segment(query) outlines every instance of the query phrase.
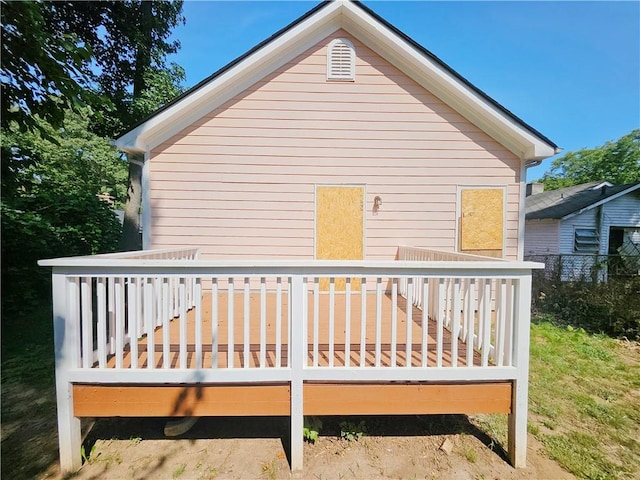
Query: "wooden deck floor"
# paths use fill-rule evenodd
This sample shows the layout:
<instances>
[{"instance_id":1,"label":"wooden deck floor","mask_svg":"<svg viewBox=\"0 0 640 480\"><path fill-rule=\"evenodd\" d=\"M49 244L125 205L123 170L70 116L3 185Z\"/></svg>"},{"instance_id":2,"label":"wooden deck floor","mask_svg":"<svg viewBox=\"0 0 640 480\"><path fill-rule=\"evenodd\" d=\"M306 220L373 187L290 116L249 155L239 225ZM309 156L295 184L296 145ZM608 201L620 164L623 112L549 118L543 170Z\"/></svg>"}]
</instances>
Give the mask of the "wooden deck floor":
<instances>
[{"instance_id":1,"label":"wooden deck floor","mask_svg":"<svg viewBox=\"0 0 640 480\"><path fill-rule=\"evenodd\" d=\"M232 311L233 325L233 368L244 368L247 361L250 368L260 367L261 349L260 339L263 334L265 341L264 367L287 366L288 342L287 297L283 292L280 309L280 362L277 366L277 298L275 293L267 293L263 302L259 293L251 293L247 302L242 294L235 294ZM218 294L216 305L212 305L212 296L207 294L202 297L202 336L203 368L227 368L231 349L228 345L230 309L227 294ZM362 305L360 293L351 296L349 322L347 318L346 296L336 292L334 303L334 325L333 366L340 367L345 365L345 345L350 345L349 366L359 366L361 362ZM427 320L425 332L422 327L422 311L413 306L412 313L410 347L410 361L412 366L422 366L422 338L426 334L427 344L427 365L435 366L436 362L436 322ZM391 295L382 295L380 299L380 343L379 366L392 366L394 359L392 344L395 337L392 330L394 312ZM170 368L179 368L181 320L175 318L168 325L170 353L166 359L163 354L164 327L157 328L154 335L155 347L154 364L156 368L165 368L165 360ZM322 292L318 297L318 316L317 365L327 367L330 363L330 303L328 294ZM375 294L367 294L365 308L366 312L364 366L374 366L376 361L377 314L378 300ZM396 319L395 338L395 366L406 366L407 322L405 298L398 296L395 312ZM196 368L196 309L188 312L186 320L187 368ZM308 365L314 365L314 294L309 294L308 301L307 337L308 341ZM450 332L443 328L443 366L452 366L452 341ZM148 339L145 335L138 339L138 368L146 368L149 358L147 354ZM467 345L459 340L457 366L467 366ZM127 345L123 361L123 368L131 368L131 351ZM217 309L217 331L214 336L212 316L213 307ZM473 365L480 365L481 359L478 353L473 351ZM115 359L112 355L108 360L107 368L115 367ZM212 348L216 336L218 345L217 349ZM249 348L245 359L245 342ZM345 338L348 329L350 338Z\"/></svg>"}]
</instances>

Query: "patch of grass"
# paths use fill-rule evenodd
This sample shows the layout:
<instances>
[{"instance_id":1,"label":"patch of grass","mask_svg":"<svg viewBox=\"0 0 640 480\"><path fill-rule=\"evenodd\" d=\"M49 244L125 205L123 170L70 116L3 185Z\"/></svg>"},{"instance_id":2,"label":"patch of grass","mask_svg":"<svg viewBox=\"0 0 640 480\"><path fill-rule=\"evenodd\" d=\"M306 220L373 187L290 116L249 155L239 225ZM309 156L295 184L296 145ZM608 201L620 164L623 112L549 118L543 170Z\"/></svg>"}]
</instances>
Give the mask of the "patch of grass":
<instances>
[{"instance_id":1,"label":"patch of grass","mask_svg":"<svg viewBox=\"0 0 640 480\"><path fill-rule=\"evenodd\" d=\"M322 428L322 421L319 417L315 416L305 416L304 421L303 434L304 440L310 443L314 443L317 441L320 432Z\"/></svg>"},{"instance_id":2,"label":"patch of grass","mask_svg":"<svg viewBox=\"0 0 640 480\"><path fill-rule=\"evenodd\" d=\"M3 430L1 446L2 467L0 477L17 480L39 478L58 460L58 448L56 432L56 415L54 375L53 321L48 297L44 296L40 299L40 305L36 302L17 311L9 311L5 308L3 296L1 331L1 380L2 384L1 411Z\"/></svg>"},{"instance_id":3,"label":"patch of grass","mask_svg":"<svg viewBox=\"0 0 640 480\"><path fill-rule=\"evenodd\" d=\"M359 440L362 436L366 435L367 431L366 422L363 420L356 424L349 421L344 421L340 423L340 437L345 440L350 441L355 441Z\"/></svg>"},{"instance_id":4,"label":"patch of grass","mask_svg":"<svg viewBox=\"0 0 640 480\"><path fill-rule=\"evenodd\" d=\"M613 339L600 334L589 334L585 330L559 325L547 318L538 317L532 326L531 333L530 383L529 398L531 414L529 432L542 441L548 454L576 477L601 480L636 478L640 464L640 442L636 439L640 416L635 392L640 385L640 348L637 344Z\"/></svg>"},{"instance_id":5,"label":"patch of grass","mask_svg":"<svg viewBox=\"0 0 640 480\"><path fill-rule=\"evenodd\" d=\"M265 462L262 466L262 472L267 478L271 480L275 480L277 476L277 458L275 458L269 462Z\"/></svg>"},{"instance_id":6,"label":"patch of grass","mask_svg":"<svg viewBox=\"0 0 640 480\"><path fill-rule=\"evenodd\" d=\"M172 473L172 478L175 479L179 477L184 473L186 468L186 463L185 465L184 463L177 466Z\"/></svg>"},{"instance_id":7,"label":"patch of grass","mask_svg":"<svg viewBox=\"0 0 640 480\"><path fill-rule=\"evenodd\" d=\"M466 446L461 449L461 452L464 457L471 463L476 463L477 459L477 454L476 450L472 447L470 446Z\"/></svg>"}]
</instances>

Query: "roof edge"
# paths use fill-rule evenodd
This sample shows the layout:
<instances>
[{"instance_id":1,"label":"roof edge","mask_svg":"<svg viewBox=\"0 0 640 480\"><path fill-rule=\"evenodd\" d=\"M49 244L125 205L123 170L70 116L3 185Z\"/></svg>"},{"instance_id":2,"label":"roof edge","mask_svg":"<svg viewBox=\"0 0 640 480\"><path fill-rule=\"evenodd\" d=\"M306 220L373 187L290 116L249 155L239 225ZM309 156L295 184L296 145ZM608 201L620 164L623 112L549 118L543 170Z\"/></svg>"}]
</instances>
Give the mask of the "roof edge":
<instances>
[{"instance_id":1,"label":"roof edge","mask_svg":"<svg viewBox=\"0 0 640 480\"><path fill-rule=\"evenodd\" d=\"M623 190L607 197L591 204L587 206L575 211L560 218L561 220L565 220L574 217L592 209L632 192L636 190L640 189L640 181L634 184L630 184L629 188Z\"/></svg>"},{"instance_id":2,"label":"roof edge","mask_svg":"<svg viewBox=\"0 0 640 480\"><path fill-rule=\"evenodd\" d=\"M351 25L363 35L370 37L383 27L388 30L378 46L414 73L405 72L425 88L427 83L440 93L442 100L527 162L536 162L562 151L557 145L470 82L431 52L357 0L327 0L320 3L242 55L227 64L136 124L117 138L114 143L121 150L128 152L144 152L174 132L178 125L184 126L214 100L232 91L227 80L234 78L245 81L250 75L276 63L275 55L282 46L299 38L307 38L317 34L321 27L335 24L336 28L344 28L344 16L352 17ZM309 35L306 28L296 30L297 27L329 6L333 7L309 24ZM245 68L232 71L246 61ZM177 108L178 104L187 101L184 106ZM168 122L174 126L167 128ZM226 101L223 97L219 102Z\"/></svg>"}]
</instances>

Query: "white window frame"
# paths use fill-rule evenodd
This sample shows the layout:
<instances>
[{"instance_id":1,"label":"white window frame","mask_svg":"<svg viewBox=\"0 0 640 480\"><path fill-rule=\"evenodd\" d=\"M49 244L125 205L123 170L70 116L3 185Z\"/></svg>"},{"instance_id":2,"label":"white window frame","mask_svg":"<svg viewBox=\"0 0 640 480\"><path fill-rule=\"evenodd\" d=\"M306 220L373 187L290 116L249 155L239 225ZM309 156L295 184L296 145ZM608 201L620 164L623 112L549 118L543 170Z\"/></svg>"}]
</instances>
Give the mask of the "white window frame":
<instances>
[{"instance_id":1,"label":"white window frame","mask_svg":"<svg viewBox=\"0 0 640 480\"><path fill-rule=\"evenodd\" d=\"M601 240L597 228L588 226L574 226L573 247L574 252L577 253L596 254L600 252ZM587 247L591 244L592 248ZM582 247L578 245L582 243ZM579 236L582 237L579 241ZM582 231L582 233L578 232Z\"/></svg>"}]
</instances>

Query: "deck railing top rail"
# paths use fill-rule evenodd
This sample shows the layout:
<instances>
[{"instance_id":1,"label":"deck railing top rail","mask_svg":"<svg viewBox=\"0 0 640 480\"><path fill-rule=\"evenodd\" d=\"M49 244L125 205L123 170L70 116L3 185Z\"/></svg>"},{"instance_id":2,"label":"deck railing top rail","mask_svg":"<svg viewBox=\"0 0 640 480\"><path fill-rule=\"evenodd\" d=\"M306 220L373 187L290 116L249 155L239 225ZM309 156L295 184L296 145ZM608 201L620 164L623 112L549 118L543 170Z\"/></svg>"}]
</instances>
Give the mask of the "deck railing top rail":
<instances>
[{"instance_id":1,"label":"deck railing top rail","mask_svg":"<svg viewBox=\"0 0 640 480\"><path fill-rule=\"evenodd\" d=\"M420 247L398 246L397 260L404 260L437 261L471 261L475 262L480 261L503 262L508 262L508 260L500 258L478 255L457 252L453 252L433 249Z\"/></svg>"},{"instance_id":2,"label":"deck railing top rail","mask_svg":"<svg viewBox=\"0 0 640 480\"><path fill-rule=\"evenodd\" d=\"M170 256L167 251L145 251L136 255L126 256L119 254L58 258L38 261L39 265L63 270L69 273L88 273L103 274L118 273L143 274L160 271L164 274L204 274L208 271L215 271L221 274L299 274L311 276L330 276L380 274L403 271L407 275L413 275L426 270L477 274L482 271L488 274L521 272L544 268L544 264L526 261L507 261L485 257L472 261L450 260L408 260L380 261L288 260L233 260L199 259L197 255L197 249L192 249L180 258Z\"/></svg>"}]
</instances>

